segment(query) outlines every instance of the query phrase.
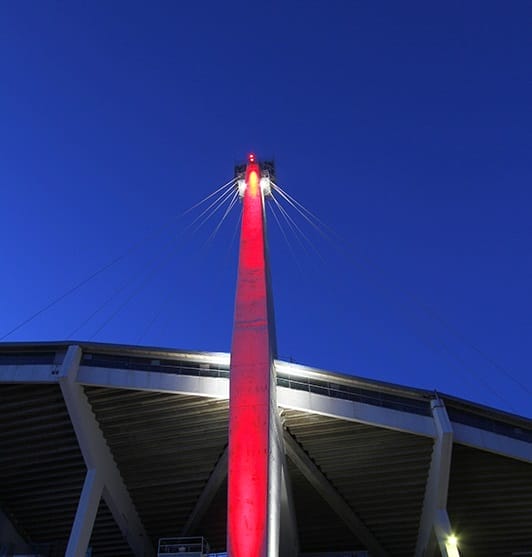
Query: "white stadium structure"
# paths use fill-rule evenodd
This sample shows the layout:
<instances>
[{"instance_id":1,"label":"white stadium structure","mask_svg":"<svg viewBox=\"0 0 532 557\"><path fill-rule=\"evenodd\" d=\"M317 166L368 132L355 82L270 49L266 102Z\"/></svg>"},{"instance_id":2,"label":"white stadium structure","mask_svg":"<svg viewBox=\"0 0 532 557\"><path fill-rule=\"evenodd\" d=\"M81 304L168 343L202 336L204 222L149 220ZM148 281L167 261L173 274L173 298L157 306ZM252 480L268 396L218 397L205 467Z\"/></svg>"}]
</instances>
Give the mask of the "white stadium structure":
<instances>
[{"instance_id":1,"label":"white stadium structure","mask_svg":"<svg viewBox=\"0 0 532 557\"><path fill-rule=\"evenodd\" d=\"M111 557L156 555L158 539L165 536L205 536L214 553L226 552L229 355L93 343L48 342L44 343L5 343L0 345L0 555L75 555L66 547L84 537L93 557ZM276 360L277 396L292 494L289 506L294 514L299 555L360 555L405 557L440 554L436 538L439 530L454 532L447 555L453 555L452 543L457 543L464 557L532 556L532 421L443 394L343 375Z\"/></svg>"}]
</instances>

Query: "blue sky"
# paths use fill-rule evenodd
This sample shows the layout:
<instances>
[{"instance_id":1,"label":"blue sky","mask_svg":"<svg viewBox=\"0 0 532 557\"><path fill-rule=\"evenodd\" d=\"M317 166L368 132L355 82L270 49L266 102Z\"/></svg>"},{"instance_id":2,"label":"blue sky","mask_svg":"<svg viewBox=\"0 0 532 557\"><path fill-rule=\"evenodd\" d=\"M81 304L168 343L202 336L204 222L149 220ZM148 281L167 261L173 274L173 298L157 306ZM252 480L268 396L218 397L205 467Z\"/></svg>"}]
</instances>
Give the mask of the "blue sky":
<instances>
[{"instance_id":1,"label":"blue sky","mask_svg":"<svg viewBox=\"0 0 532 557\"><path fill-rule=\"evenodd\" d=\"M178 216L233 177L233 166L253 150L262 159L276 158L278 184L336 232L329 240L285 204L313 247L283 223L288 244L269 208L268 225L280 357L317 367L439 391L531 417L532 275L532 69L532 5L527 2L219 2L27 2L2 3L0 7L0 156L1 218L0 337L117 257L121 259L85 285L7 337L5 341L78 339L204 350L229 351L236 270L237 205L212 239L223 209L196 231L190 224L205 205Z\"/></svg>"}]
</instances>

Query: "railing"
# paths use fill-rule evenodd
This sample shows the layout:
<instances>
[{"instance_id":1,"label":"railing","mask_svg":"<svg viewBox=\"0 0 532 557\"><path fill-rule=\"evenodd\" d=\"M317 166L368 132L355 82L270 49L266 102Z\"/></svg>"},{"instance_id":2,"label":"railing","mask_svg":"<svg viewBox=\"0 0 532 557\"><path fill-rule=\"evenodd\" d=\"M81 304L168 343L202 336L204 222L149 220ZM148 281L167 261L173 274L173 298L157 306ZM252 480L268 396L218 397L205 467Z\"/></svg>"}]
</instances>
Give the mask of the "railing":
<instances>
[{"instance_id":1,"label":"railing","mask_svg":"<svg viewBox=\"0 0 532 557\"><path fill-rule=\"evenodd\" d=\"M278 373L277 382L278 386L320 394L331 397L361 402L377 406L423 415L431 415L428 400L411 399L334 382L330 382ZM158 372L192 376L229 378L229 367L208 363L162 359L154 359L131 356L125 356L91 353L84 353L81 364L96 367Z\"/></svg>"},{"instance_id":2,"label":"railing","mask_svg":"<svg viewBox=\"0 0 532 557\"><path fill-rule=\"evenodd\" d=\"M524 427L510 424L485 416L468 412L457 408L453 408L451 404L446 404L448 414L451 421L515 439L527 442L532 444L532 430Z\"/></svg>"},{"instance_id":3,"label":"railing","mask_svg":"<svg viewBox=\"0 0 532 557\"><path fill-rule=\"evenodd\" d=\"M300 390L335 398L354 401L381 407L403 411L427 416L431 415L428 400L408 398L382 392L375 390L375 391L336 382L322 381L311 378L307 378L299 376L294 377L287 374L281 374L277 373L277 386L286 387L291 389Z\"/></svg>"},{"instance_id":4,"label":"railing","mask_svg":"<svg viewBox=\"0 0 532 557\"><path fill-rule=\"evenodd\" d=\"M174 537L172 538L160 538L158 545L158 557L184 557L188 555L203 556L207 555L209 552L209 543L202 537Z\"/></svg>"},{"instance_id":5,"label":"railing","mask_svg":"<svg viewBox=\"0 0 532 557\"><path fill-rule=\"evenodd\" d=\"M39 365L54 364L56 360L56 352L46 352L42 351L32 352L14 352L10 351L8 352L0 353L0 365Z\"/></svg>"},{"instance_id":6,"label":"railing","mask_svg":"<svg viewBox=\"0 0 532 557\"><path fill-rule=\"evenodd\" d=\"M200 376L229 378L229 371L228 367L208 363L166 359L146 358L130 356L121 356L106 354L88 353L84 353L81 363L83 365L105 368L113 368L176 374L181 375Z\"/></svg>"}]
</instances>

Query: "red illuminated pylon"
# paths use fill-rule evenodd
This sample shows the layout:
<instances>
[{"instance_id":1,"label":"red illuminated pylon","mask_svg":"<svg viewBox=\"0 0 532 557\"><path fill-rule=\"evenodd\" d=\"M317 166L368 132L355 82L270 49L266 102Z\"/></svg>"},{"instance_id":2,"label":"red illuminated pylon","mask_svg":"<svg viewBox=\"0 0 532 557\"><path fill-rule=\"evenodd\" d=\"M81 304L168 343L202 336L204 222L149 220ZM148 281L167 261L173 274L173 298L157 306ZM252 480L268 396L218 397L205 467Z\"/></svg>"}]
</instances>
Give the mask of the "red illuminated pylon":
<instances>
[{"instance_id":1,"label":"red illuminated pylon","mask_svg":"<svg viewBox=\"0 0 532 557\"><path fill-rule=\"evenodd\" d=\"M229 457L228 466L228 509L227 548L229 557L267 557L272 540L278 540L270 531L269 511L270 483L274 472L270 470L271 444L271 428L276 417L275 386L273 363L275 341L269 291L265 233L264 196L260 185L261 169L254 155L250 155L246 169L240 247L230 371Z\"/></svg>"}]
</instances>

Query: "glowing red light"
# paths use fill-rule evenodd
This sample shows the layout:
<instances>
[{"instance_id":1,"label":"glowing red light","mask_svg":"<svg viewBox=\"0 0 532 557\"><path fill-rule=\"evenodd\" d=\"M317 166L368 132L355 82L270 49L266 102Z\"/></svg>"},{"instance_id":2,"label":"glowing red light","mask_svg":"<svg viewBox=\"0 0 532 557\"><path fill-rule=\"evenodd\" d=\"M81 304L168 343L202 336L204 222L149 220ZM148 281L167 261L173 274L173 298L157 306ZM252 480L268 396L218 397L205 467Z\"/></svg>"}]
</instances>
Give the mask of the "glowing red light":
<instances>
[{"instance_id":1,"label":"glowing red light","mask_svg":"<svg viewBox=\"0 0 532 557\"><path fill-rule=\"evenodd\" d=\"M271 391L270 374L271 370L270 333L268 310L267 275L265 248L263 202L259 187L259 167L253 154L249 154L245 178L247 187L244 193L239 262L231 359L228 484L228 542L227 551L229 557L266 557L268 544L268 526L269 436Z\"/></svg>"}]
</instances>

